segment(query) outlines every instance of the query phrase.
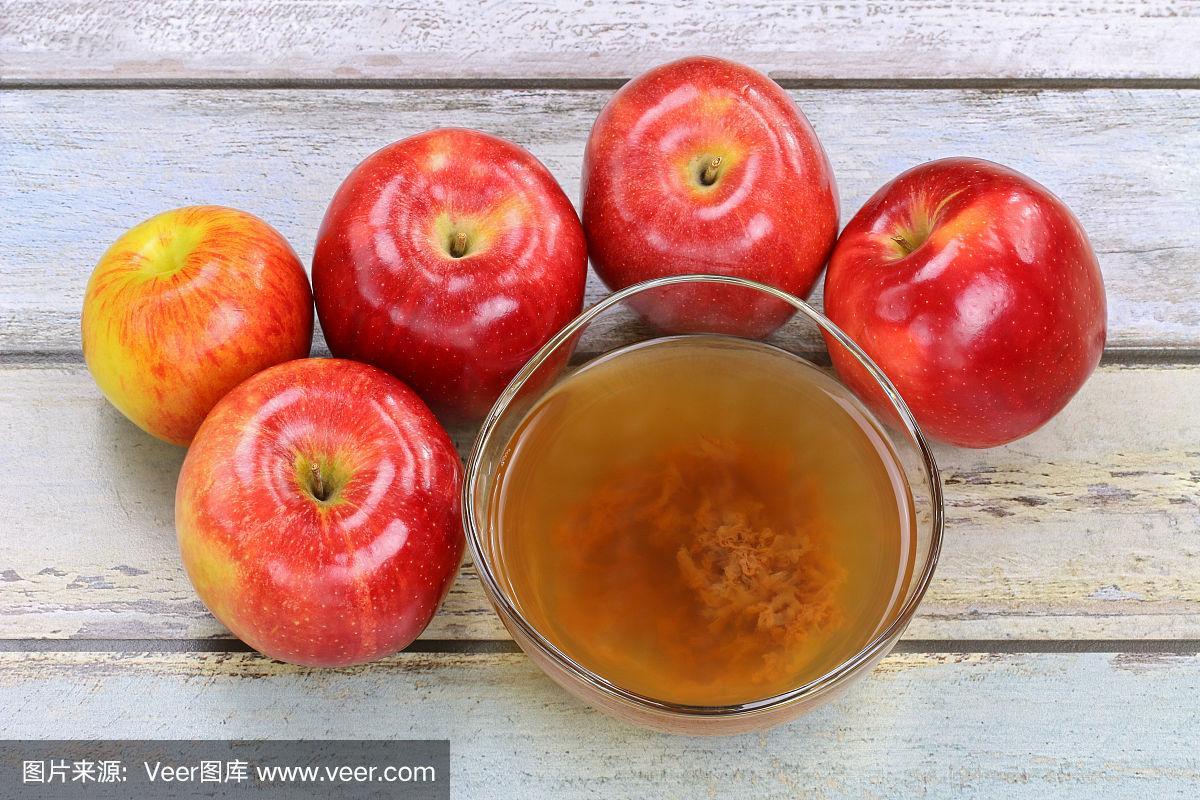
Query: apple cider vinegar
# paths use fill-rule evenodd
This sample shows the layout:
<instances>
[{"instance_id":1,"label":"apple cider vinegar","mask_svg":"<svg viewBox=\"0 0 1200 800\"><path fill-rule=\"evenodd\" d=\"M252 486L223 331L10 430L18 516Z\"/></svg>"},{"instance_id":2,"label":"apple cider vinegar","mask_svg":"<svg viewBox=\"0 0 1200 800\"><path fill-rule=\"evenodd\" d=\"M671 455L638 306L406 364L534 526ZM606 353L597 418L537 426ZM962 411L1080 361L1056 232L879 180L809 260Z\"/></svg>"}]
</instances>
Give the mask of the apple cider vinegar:
<instances>
[{"instance_id":1,"label":"apple cider vinegar","mask_svg":"<svg viewBox=\"0 0 1200 800\"><path fill-rule=\"evenodd\" d=\"M734 338L707 335L665 338L625 348L589 363L554 387L527 415L509 443L489 511L499 578L526 617L559 649L605 679L625 689L660 701L703 706L740 704L779 695L822 675L863 647L901 602L913 571L915 534L911 497L900 464L878 425L843 386L809 363L769 345Z\"/></svg>"}]
</instances>

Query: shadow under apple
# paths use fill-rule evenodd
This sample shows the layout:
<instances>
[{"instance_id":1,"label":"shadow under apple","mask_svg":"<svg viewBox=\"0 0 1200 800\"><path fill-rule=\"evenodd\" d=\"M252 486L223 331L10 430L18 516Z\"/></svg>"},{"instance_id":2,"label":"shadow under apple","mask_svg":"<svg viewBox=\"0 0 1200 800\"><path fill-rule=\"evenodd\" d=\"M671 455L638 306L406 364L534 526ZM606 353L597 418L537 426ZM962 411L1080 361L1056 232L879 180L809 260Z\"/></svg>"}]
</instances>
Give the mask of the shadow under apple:
<instances>
[{"instance_id":1,"label":"shadow under apple","mask_svg":"<svg viewBox=\"0 0 1200 800\"><path fill-rule=\"evenodd\" d=\"M174 536L174 499L176 482L186 452L185 448L166 443L141 430L101 397L95 399L96 434L91 453L97 487L109 495L110 507L115 507L123 513L130 529L139 531L160 530Z\"/></svg>"}]
</instances>

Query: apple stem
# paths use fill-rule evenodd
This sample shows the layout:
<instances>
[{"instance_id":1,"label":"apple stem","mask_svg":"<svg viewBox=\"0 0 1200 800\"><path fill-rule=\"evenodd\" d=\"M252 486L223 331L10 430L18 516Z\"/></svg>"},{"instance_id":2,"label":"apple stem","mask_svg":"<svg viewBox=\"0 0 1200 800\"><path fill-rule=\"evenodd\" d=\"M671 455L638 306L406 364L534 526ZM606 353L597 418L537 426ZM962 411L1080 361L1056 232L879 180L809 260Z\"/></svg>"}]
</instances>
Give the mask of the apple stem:
<instances>
[{"instance_id":1,"label":"apple stem","mask_svg":"<svg viewBox=\"0 0 1200 800\"><path fill-rule=\"evenodd\" d=\"M467 250L467 238L466 234L460 231L455 233L452 238L449 249L449 254L454 258L460 258L464 256Z\"/></svg>"},{"instance_id":2,"label":"apple stem","mask_svg":"<svg viewBox=\"0 0 1200 800\"><path fill-rule=\"evenodd\" d=\"M905 255L912 253L915 249L908 241L905 237L898 235L891 238L898 245Z\"/></svg>"},{"instance_id":3,"label":"apple stem","mask_svg":"<svg viewBox=\"0 0 1200 800\"><path fill-rule=\"evenodd\" d=\"M323 501L327 499L327 489L319 465L315 462L310 462L311 486L311 490L314 497L319 501Z\"/></svg>"},{"instance_id":4,"label":"apple stem","mask_svg":"<svg viewBox=\"0 0 1200 800\"><path fill-rule=\"evenodd\" d=\"M701 183L706 186L710 186L714 184L718 175L718 171L722 161L722 157L716 156L710 159L707 165L701 174L700 179Z\"/></svg>"}]
</instances>

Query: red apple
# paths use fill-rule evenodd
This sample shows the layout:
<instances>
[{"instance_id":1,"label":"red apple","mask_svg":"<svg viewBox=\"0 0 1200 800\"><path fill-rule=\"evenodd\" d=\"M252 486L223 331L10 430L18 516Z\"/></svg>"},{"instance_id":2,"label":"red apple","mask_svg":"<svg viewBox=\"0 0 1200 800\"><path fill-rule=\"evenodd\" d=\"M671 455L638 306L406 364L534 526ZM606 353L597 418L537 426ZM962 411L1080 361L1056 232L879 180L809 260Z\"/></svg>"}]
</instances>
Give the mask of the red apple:
<instances>
[{"instance_id":1,"label":"red apple","mask_svg":"<svg viewBox=\"0 0 1200 800\"><path fill-rule=\"evenodd\" d=\"M218 403L199 430L183 464L176 495L176 526L184 564L198 595L217 618L237 636L265 655L296 663L328 667L370 661L404 648L426 628L456 574L464 546L459 500L462 466L450 439L424 403L400 381L372 367L338 359L303 359L273 367L245 381Z\"/></svg>"},{"instance_id":2,"label":"red apple","mask_svg":"<svg viewBox=\"0 0 1200 800\"><path fill-rule=\"evenodd\" d=\"M600 278L614 291L651 278L692 273L738 276L769 284L802 298L808 295L819 276L838 232L838 202L832 169L810 124L785 91L769 78L745 66L716 58L692 57L655 68L628 83L615 94L596 120L587 144L583 169L583 221L592 263ZM652 323L668 331L704 330L762 337L786 321L794 311L789 305L742 291L711 288L660 292L640 307Z\"/></svg>"},{"instance_id":3,"label":"red apple","mask_svg":"<svg viewBox=\"0 0 1200 800\"><path fill-rule=\"evenodd\" d=\"M211 408L228 391L260 369L309 355L313 330L313 300L305 270L287 241L267 223L247 212L216 206L195 206L168 211L139 224L122 235L101 258L88 283L82 314L82 346L88 368L106 397L134 423L156 437L186 446Z\"/></svg>"},{"instance_id":4,"label":"red apple","mask_svg":"<svg viewBox=\"0 0 1200 800\"><path fill-rule=\"evenodd\" d=\"M907 171L880 189L845 227L831 258L824 291L826 314L869 354L896 386L927 434L960 446L989 448L1031 433L1059 412L1093 372L1102 354L1106 333L1106 301L1100 269L1082 226L1062 201L1031 179L1002 166L978 159L956 158L930 162ZM843 349L829 345L836 368L864 397L877 397L866 377Z\"/></svg>"},{"instance_id":5,"label":"red apple","mask_svg":"<svg viewBox=\"0 0 1200 800\"><path fill-rule=\"evenodd\" d=\"M441 128L388 145L362 162L338 188L319 231L312 271L318 316L333 354L375 364L407 382L444 418L473 419L482 417L521 366L581 309L588 260L582 229L574 209L548 170L527 151L499 138L471 130Z\"/></svg>"}]
</instances>

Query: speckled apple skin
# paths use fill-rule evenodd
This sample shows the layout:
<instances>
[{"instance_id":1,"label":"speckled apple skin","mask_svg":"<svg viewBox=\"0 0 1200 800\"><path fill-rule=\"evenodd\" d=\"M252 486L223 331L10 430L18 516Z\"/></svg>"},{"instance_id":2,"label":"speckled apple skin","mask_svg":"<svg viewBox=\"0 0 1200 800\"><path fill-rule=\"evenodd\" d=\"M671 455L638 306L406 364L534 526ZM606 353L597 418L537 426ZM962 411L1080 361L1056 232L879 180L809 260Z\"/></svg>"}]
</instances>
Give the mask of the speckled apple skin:
<instances>
[{"instance_id":1,"label":"speckled apple skin","mask_svg":"<svg viewBox=\"0 0 1200 800\"><path fill-rule=\"evenodd\" d=\"M608 287L618 289L655 277L693 273L740 276L777 287L802 299L808 295L822 272L838 231L838 202L834 176L824 150L807 119L784 90L766 76L738 63L710 57L690 57L658 67L625 84L609 101L594 124L586 146L582 182L583 222L593 267ZM658 327L671 332L706 331L762 336L784 323L795 310L787 304L748 292L706 286L662 292L642 301L640 309ZM721 173L712 185L703 185L696 174L703 158L721 157Z\"/></svg>"},{"instance_id":2,"label":"speckled apple skin","mask_svg":"<svg viewBox=\"0 0 1200 800\"><path fill-rule=\"evenodd\" d=\"M460 510L461 463L451 441L424 403L400 381L370 366L338 359L304 359L280 365L254 376L226 396L204 422L188 452L178 482L175 511L178 539L186 571L202 601L235 635L269 657L306 665L337 666L371 661L403 649L426 628L454 579L465 547ZM336 464L346 479L335 502L320 504L303 486L297 464L315 459Z\"/></svg>"},{"instance_id":3,"label":"speckled apple skin","mask_svg":"<svg viewBox=\"0 0 1200 800\"><path fill-rule=\"evenodd\" d=\"M527 151L502 139L466 129L438 129L395 142L368 157L342 182L327 211L318 234L312 273L318 315L332 354L371 363L406 381L443 419L459 421L482 418L515 374L541 346L581 311L587 268L586 245L577 213L548 170ZM454 259L446 250L443 225L457 223L473 233L468 255Z\"/></svg>"},{"instance_id":4,"label":"speckled apple skin","mask_svg":"<svg viewBox=\"0 0 1200 800\"><path fill-rule=\"evenodd\" d=\"M287 241L267 223L246 212L218 206L192 206L161 213L126 232L104 254L89 279L80 323L84 357L92 375L110 402L142 429L173 444L187 445L214 403L241 381L268 366L309 355L313 332L313 300L305 270Z\"/></svg>"},{"instance_id":5,"label":"speckled apple skin","mask_svg":"<svg viewBox=\"0 0 1200 800\"><path fill-rule=\"evenodd\" d=\"M911 169L881 188L846 226L834 250L826 278L824 297L826 314L867 352L897 387L925 432L938 439L964 447L989 447L1012 441L1035 431L1063 409L1098 365L1106 338L1106 298L1099 265L1081 224L1061 200L1036 182L1006 167L979 159L953 158L930 162ZM864 396L882 402L880 394L844 350L830 343L834 366ZM896 249L895 237L915 216L931 220L929 238L907 256Z\"/></svg>"}]
</instances>

